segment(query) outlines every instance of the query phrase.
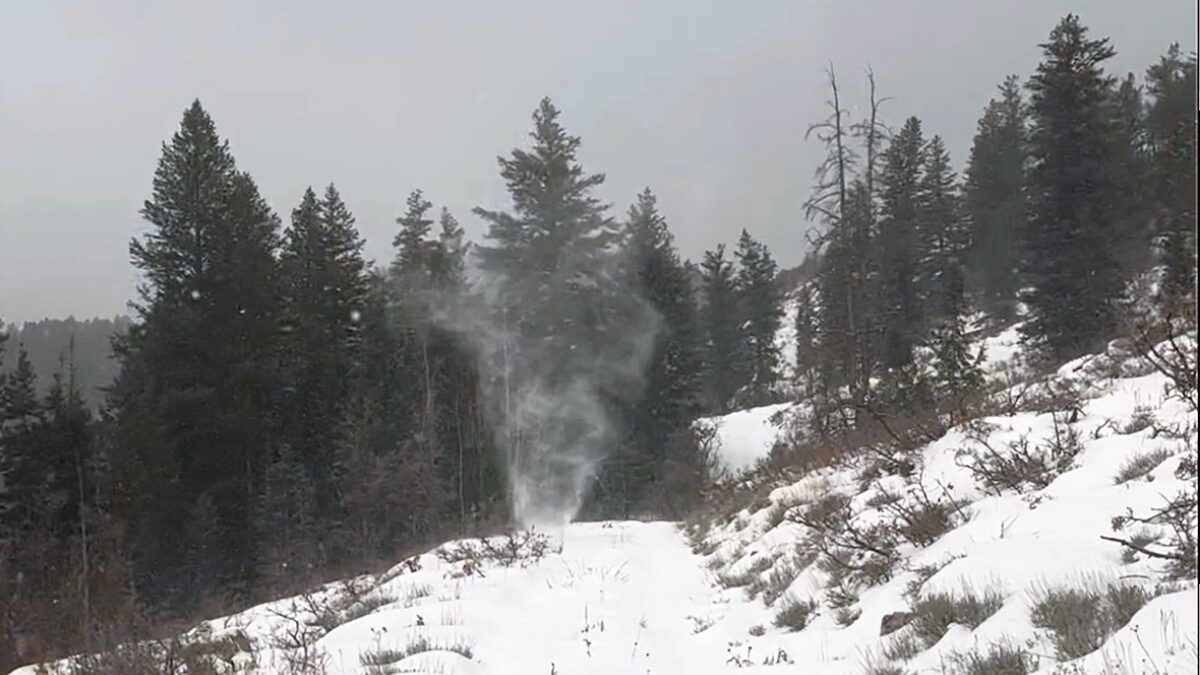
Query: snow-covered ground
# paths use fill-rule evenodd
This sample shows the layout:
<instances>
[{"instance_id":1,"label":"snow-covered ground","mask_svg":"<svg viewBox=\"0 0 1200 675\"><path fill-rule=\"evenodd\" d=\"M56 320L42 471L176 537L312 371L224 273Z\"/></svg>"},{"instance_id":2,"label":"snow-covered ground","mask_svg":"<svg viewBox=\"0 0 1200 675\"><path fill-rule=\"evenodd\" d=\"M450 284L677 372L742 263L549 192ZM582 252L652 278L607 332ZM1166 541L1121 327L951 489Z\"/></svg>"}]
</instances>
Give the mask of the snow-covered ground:
<instances>
[{"instance_id":1,"label":"snow-covered ground","mask_svg":"<svg viewBox=\"0 0 1200 675\"><path fill-rule=\"evenodd\" d=\"M776 484L744 508L715 509L712 519L689 529L673 523L612 522L568 525L563 531L452 543L400 563L388 573L330 585L310 595L276 601L205 625L192 634L209 642L230 636L241 652L233 661L265 673L303 672L293 665L299 657L323 660L327 673L602 674L704 674L734 670L817 674L960 673L955 660L1000 643L1023 650L1038 674L1196 673L1197 665L1197 592L1195 578L1164 584L1164 561L1127 552L1100 536L1155 535L1162 547L1170 536L1162 525L1136 525L1114 532L1114 517L1149 514L1187 484L1175 474L1184 457L1194 452L1195 413L1165 393L1166 378L1129 362L1121 370L1105 355L1065 364L1054 377L1081 390L1080 410L1072 414L1041 401L964 425L909 453L911 471L868 470L879 459L864 455ZM1101 640L1099 649L1073 660L1058 655L1048 630L1034 627L1030 610L1047 589L1104 588L1111 584L1137 587L1154 597ZM1056 426L1078 438L1078 451L1040 485L990 491L968 467L985 443L999 450L1025 439L1033 449L1052 440ZM829 520L829 532L880 532L891 570L872 581L832 583L830 570L813 551L821 537L812 515L828 504L841 505ZM714 419L724 464L734 472L749 468L778 441L780 430L770 420L791 407L785 404L742 411ZM883 618L938 598L993 597L993 606L966 622L948 619L935 640L915 638L915 622L881 638ZM931 503L947 503L946 523L920 544L900 536L904 514ZM989 372L1017 356L1014 330L989 338ZM782 608L812 602L807 620L778 621ZM1135 457L1144 460L1144 474L1122 482L1114 479Z\"/></svg>"},{"instance_id":2,"label":"snow-covered ground","mask_svg":"<svg viewBox=\"0 0 1200 675\"><path fill-rule=\"evenodd\" d=\"M785 419L782 414L793 409L794 404L784 403L747 409L716 417L701 418L696 425L711 429L713 435L712 448L722 469L734 474L738 474L750 469L770 452L782 432L781 422Z\"/></svg>"}]
</instances>

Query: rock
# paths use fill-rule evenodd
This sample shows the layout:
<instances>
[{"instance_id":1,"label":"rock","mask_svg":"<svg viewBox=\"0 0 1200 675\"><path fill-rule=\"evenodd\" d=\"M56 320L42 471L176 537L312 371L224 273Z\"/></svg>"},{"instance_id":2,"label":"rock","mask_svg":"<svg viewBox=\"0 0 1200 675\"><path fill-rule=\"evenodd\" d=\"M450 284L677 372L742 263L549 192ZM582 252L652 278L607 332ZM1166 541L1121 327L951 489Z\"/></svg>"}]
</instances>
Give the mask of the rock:
<instances>
[{"instance_id":1,"label":"rock","mask_svg":"<svg viewBox=\"0 0 1200 675\"><path fill-rule=\"evenodd\" d=\"M880 635L885 636L897 631L907 625L914 615L910 612L895 612L884 615L881 621Z\"/></svg>"}]
</instances>

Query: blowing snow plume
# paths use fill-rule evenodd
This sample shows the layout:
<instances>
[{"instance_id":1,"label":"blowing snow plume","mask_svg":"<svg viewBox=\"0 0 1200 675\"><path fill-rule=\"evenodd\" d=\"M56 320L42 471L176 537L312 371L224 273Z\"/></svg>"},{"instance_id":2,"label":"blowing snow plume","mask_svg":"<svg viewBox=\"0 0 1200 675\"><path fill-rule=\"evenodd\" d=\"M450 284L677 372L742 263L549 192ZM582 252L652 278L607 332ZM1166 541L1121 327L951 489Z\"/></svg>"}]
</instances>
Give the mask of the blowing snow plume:
<instances>
[{"instance_id":1,"label":"blowing snow plume","mask_svg":"<svg viewBox=\"0 0 1200 675\"><path fill-rule=\"evenodd\" d=\"M524 525L566 524L577 514L600 463L620 439L615 413L640 393L642 372L653 350L660 321L653 309L623 282L616 225L590 191L605 179L601 174L586 175L575 159L579 138L567 135L557 120L559 111L545 98L533 115L532 148L498 160L512 200L512 213L479 209L474 212L489 223L488 244L477 248L471 275L473 292L452 311L447 324L474 344L499 447L505 452L515 519Z\"/></svg>"},{"instance_id":2,"label":"blowing snow plume","mask_svg":"<svg viewBox=\"0 0 1200 675\"><path fill-rule=\"evenodd\" d=\"M578 288L565 284L543 286L545 294L532 298L485 293L476 297L470 321L457 320L457 328L474 343L498 446L504 452L514 516L521 525L557 526L569 522L578 512L598 468L620 438L616 411L621 401L640 391L642 370L651 353L658 322L652 310L635 296L577 299ZM573 320L598 308L580 303L606 302L613 313L607 328L590 327L602 334L582 338L571 328L587 326ZM531 322L538 317L559 319L553 332ZM512 279L489 279L498 288L512 287Z\"/></svg>"}]
</instances>

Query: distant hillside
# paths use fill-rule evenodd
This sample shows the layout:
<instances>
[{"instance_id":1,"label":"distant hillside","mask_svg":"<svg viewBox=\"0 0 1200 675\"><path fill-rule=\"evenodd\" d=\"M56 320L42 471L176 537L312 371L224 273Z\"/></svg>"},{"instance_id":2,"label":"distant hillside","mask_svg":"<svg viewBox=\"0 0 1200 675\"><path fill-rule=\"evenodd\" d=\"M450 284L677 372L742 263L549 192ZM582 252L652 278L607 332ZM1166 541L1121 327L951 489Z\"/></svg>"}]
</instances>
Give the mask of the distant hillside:
<instances>
[{"instance_id":1,"label":"distant hillside","mask_svg":"<svg viewBox=\"0 0 1200 675\"><path fill-rule=\"evenodd\" d=\"M35 369L39 390L44 392L51 386L53 374L60 368L60 360L68 359L72 338L74 338L74 361L77 381L85 400L94 407L103 401L102 388L110 384L117 375L118 367L112 356L110 342L113 335L130 324L129 317L119 316L112 319L95 318L82 321L70 318L64 320L48 319L35 322L27 322L20 326L12 324L6 328L9 336L0 370L6 372L14 369L20 345L26 349Z\"/></svg>"}]
</instances>

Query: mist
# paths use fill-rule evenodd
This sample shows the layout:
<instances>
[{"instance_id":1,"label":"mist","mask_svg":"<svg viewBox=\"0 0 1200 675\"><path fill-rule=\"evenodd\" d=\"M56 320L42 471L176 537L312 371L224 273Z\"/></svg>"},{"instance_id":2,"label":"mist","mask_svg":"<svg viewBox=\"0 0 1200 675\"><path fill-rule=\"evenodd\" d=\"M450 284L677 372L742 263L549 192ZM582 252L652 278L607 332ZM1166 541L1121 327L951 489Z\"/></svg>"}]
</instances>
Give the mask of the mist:
<instances>
[{"instance_id":1,"label":"mist","mask_svg":"<svg viewBox=\"0 0 1200 675\"><path fill-rule=\"evenodd\" d=\"M600 339L573 340L564 345L544 334L522 329L523 317L549 308L562 313L574 299L572 271L543 283L532 283L538 272L490 273L481 268L476 257L469 273L468 292L443 302L435 320L471 345L482 384L481 397L491 403L487 410L496 445L503 454L514 521L526 527L557 528L570 522L579 512L600 466L621 439L612 399L639 394L643 385L643 374L662 328L662 318L620 275L621 254L609 249L599 262L601 269L588 282L601 286L608 310L620 318Z\"/></svg>"}]
</instances>

